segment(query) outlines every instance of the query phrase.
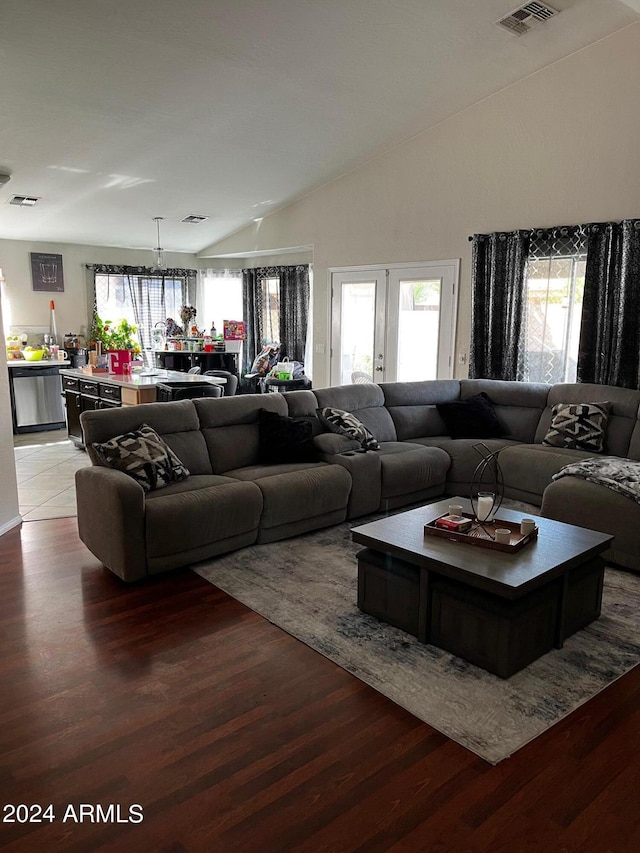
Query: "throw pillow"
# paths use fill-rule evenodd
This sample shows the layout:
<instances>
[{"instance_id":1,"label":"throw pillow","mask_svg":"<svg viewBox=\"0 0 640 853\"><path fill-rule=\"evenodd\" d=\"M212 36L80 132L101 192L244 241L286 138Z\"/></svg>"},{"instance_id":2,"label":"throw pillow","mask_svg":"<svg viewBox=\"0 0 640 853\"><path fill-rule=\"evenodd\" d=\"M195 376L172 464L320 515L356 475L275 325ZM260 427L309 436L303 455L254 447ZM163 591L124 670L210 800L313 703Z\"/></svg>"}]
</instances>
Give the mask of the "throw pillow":
<instances>
[{"instance_id":1,"label":"throw pillow","mask_svg":"<svg viewBox=\"0 0 640 853\"><path fill-rule=\"evenodd\" d=\"M344 435L357 440L360 442L364 450L379 450L379 443L371 432L356 416L349 412L330 407L324 407L316 410L319 419L326 427L331 432Z\"/></svg>"},{"instance_id":2,"label":"throw pillow","mask_svg":"<svg viewBox=\"0 0 640 853\"><path fill-rule=\"evenodd\" d=\"M599 453L603 451L607 420L611 404L605 401L604 403L563 404L556 404L552 409L552 418L550 428L542 443L549 446L581 450Z\"/></svg>"},{"instance_id":3,"label":"throw pillow","mask_svg":"<svg viewBox=\"0 0 640 853\"><path fill-rule=\"evenodd\" d=\"M264 463L295 463L316 461L316 454L312 439L314 430L312 422L315 418L294 418L281 415L261 409L258 416L259 430L259 460Z\"/></svg>"},{"instance_id":4,"label":"throw pillow","mask_svg":"<svg viewBox=\"0 0 640 853\"><path fill-rule=\"evenodd\" d=\"M146 492L164 487L172 483L189 477L189 471L161 437L148 424L143 424L139 429L118 436L104 443L94 443L92 446L100 461L106 466L119 470L135 479Z\"/></svg>"},{"instance_id":5,"label":"throw pillow","mask_svg":"<svg viewBox=\"0 0 640 853\"><path fill-rule=\"evenodd\" d=\"M490 399L484 391L465 400L441 404L436 404L437 410L445 424L448 433L453 439L472 438L496 438L504 434Z\"/></svg>"}]
</instances>

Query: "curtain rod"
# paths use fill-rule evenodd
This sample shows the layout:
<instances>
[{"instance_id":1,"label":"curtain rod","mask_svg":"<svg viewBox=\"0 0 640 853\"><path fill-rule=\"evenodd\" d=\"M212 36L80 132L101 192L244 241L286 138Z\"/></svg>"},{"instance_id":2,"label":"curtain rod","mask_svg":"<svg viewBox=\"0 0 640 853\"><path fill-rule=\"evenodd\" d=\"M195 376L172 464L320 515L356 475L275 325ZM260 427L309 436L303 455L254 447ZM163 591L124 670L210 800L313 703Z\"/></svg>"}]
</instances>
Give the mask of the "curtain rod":
<instances>
[{"instance_id":1,"label":"curtain rod","mask_svg":"<svg viewBox=\"0 0 640 853\"><path fill-rule=\"evenodd\" d=\"M547 232L559 231L567 233L573 229L586 228L597 228L604 225L613 224L619 225L628 222L632 222L635 230L640 230L640 219L635 217L625 219L611 222L597 222L557 226L543 227L539 227L528 229L512 229L516 231ZM489 236L489 234L482 234L478 235L472 235L468 236L468 241L472 242L475 236ZM492 232L495 233L510 233L505 231Z\"/></svg>"}]
</instances>

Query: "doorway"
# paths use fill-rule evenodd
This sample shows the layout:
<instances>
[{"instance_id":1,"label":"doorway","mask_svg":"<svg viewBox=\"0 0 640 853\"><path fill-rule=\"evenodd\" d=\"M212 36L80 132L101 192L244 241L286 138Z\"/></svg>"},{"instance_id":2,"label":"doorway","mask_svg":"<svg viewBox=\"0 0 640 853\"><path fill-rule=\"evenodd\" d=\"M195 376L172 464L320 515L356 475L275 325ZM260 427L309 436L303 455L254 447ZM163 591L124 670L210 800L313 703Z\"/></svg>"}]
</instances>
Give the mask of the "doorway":
<instances>
[{"instance_id":1,"label":"doorway","mask_svg":"<svg viewBox=\"0 0 640 853\"><path fill-rule=\"evenodd\" d=\"M459 267L459 259L415 264L398 264L387 267L360 267L331 270L332 339L331 352L331 385L365 382L408 381L447 378L453 377Z\"/></svg>"}]
</instances>

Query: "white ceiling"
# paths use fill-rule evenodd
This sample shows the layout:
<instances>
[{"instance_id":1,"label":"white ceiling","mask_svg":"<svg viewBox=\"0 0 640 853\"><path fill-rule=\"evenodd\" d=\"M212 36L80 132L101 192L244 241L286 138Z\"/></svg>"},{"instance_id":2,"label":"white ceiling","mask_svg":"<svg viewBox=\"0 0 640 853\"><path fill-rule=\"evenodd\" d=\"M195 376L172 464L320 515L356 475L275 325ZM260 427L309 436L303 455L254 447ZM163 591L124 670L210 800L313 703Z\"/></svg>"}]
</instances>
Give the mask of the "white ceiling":
<instances>
[{"instance_id":1,"label":"white ceiling","mask_svg":"<svg viewBox=\"0 0 640 853\"><path fill-rule=\"evenodd\" d=\"M168 250L198 252L251 221L541 68L639 19L638 0L550 0L562 13L524 37L515 38L493 24L521 4L511 0L187 0L2 0L0 11L0 169L13 177L0 192L0 238L148 248L156 244L154 216L163 216L161 243ZM38 206L29 210L8 204L14 194L41 196ZM187 214L205 214L211 218L200 226L180 223Z\"/></svg>"}]
</instances>

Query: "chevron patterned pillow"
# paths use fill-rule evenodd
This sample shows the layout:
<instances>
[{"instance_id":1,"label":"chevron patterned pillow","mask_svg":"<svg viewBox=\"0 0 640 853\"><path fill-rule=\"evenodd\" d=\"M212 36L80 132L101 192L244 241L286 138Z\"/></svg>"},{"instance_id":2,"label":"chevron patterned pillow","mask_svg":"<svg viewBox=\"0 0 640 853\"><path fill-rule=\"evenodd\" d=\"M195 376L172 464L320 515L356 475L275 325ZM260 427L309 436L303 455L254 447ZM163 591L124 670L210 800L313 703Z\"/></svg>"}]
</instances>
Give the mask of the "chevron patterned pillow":
<instances>
[{"instance_id":1,"label":"chevron patterned pillow","mask_svg":"<svg viewBox=\"0 0 640 853\"><path fill-rule=\"evenodd\" d=\"M189 477L189 471L161 437L148 424L142 424L139 429L115 437L104 443L94 443L92 447L103 465L119 470L135 479L145 491L155 490Z\"/></svg>"},{"instance_id":2,"label":"chevron patterned pillow","mask_svg":"<svg viewBox=\"0 0 640 853\"><path fill-rule=\"evenodd\" d=\"M379 443L371 432L353 413L331 407L316 408L317 416L322 424L331 432L347 436L360 442L364 450L379 450Z\"/></svg>"},{"instance_id":3,"label":"chevron patterned pillow","mask_svg":"<svg viewBox=\"0 0 640 853\"><path fill-rule=\"evenodd\" d=\"M599 453L603 452L606 427L611 404L607 402L575 404L577 403L556 404L552 409L552 418L550 428L542 442L544 445Z\"/></svg>"}]
</instances>

